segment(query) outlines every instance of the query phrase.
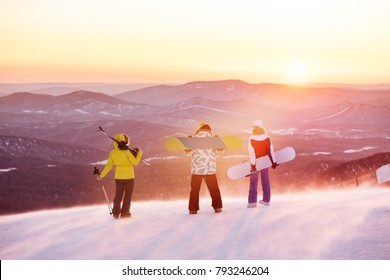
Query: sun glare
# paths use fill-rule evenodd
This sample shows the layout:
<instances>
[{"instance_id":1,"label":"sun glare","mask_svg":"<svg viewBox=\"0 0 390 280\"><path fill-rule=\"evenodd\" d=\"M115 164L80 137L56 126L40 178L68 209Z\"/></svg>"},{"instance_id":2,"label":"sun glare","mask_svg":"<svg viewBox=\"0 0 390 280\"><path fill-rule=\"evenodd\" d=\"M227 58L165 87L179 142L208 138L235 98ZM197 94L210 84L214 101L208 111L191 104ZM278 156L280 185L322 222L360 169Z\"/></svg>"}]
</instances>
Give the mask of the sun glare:
<instances>
[{"instance_id":1,"label":"sun glare","mask_svg":"<svg viewBox=\"0 0 390 280\"><path fill-rule=\"evenodd\" d=\"M301 83L305 81L306 73L306 68L304 64L302 63L295 63L290 66L290 82L295 83Z\"/></svg>"},{"instance_id":2,"label":"sun glare","mask_svg":"<svg viewBox=\"0 0 390 280\"><path fill-rule=\"evenodd\" d=\"M305 67L304 65L300 63L295 63L297 64L293 64L290 69L291 74L295 77L300 77L304 76L305 72Z\"/></svg>"}]
</instances>

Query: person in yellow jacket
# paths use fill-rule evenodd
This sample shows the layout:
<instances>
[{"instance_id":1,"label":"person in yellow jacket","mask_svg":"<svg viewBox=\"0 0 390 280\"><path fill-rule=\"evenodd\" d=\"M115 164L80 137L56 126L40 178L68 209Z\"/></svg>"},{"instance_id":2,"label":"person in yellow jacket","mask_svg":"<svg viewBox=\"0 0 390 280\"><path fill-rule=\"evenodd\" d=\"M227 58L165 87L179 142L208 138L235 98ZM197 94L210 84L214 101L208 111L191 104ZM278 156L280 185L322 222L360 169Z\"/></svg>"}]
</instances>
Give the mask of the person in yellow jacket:
<instances>
[{"instance_id":1,"label":"person in yellow jacket","mask_svg":"<svg viewBox=\"0 0 390 280\"><path fill-rule=\"evenodd\" d=\"M98 177L98 181L102 179L110 172L115 164L115 176L116 190L112 212L115 219L122 218L130 218L131 216L130 210L132 194L134 187L134 182L135 174L133 166L137 165L140 161L142 156L142 150L136 148L136 157L127 147L130 143L130 138L125 134L116 134L114 137L114 149L110 151L109 157L106 165Z\"/></svg>"}]
</instances>

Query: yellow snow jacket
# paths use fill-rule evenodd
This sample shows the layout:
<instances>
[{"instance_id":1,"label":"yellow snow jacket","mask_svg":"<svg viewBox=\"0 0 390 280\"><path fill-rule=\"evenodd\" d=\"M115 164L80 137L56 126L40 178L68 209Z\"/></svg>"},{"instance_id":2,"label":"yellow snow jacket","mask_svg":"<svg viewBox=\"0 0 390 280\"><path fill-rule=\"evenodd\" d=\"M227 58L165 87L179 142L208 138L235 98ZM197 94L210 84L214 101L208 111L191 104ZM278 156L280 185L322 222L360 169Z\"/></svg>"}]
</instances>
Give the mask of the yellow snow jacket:
<instances>
[{"instance_id":1,"label":"yellow snow jacket","mask_svg":"<svg viewBox=\"0 0 390 280\"><path fill-rule=\"evenodd\" d=\"M115 179L131 179L135 178L134 167L132 167L140 162L142 155L142 150L139 150L135 158L132 153L128 150L120 150L116 141L114 141L114 149L110 151L109 157L106 165L100 175L100 178L103 178L110 172L114 165L116 166L115 171ZM120 142L125 140L124 134L118 134L114 136L114 139Z\"/></svg>"}]
</instances>

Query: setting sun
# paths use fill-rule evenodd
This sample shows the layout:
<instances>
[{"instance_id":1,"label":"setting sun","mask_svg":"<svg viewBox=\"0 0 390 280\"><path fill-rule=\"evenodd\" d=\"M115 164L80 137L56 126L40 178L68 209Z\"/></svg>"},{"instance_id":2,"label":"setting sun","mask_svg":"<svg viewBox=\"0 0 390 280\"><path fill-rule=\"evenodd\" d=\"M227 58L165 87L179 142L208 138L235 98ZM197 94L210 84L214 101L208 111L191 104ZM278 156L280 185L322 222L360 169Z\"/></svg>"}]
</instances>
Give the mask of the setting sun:
<instances>
[{"instance_id":1,"label":"setting sun","mask_svg":"<svg viewBox=\"0 0 390 280\"><path fill-rule=\"evenodd\" d=\"M305 73L305 66L303 64L297 63L292 65L290 70L291 74L295 77L302 77Z\"/></svg>"},{"instance_id":2,"label":"setting sun","mask_svg":"<svg viewBox=\"0 0 390 280\"><path fill-rule=\"evenodd\" d=\"M300 83L305 82L306 71L306 67L304 64L300 63L295 63L290 66L290 70L291 80L290 82L295 83Z\"/></svg>"}]
</instances>

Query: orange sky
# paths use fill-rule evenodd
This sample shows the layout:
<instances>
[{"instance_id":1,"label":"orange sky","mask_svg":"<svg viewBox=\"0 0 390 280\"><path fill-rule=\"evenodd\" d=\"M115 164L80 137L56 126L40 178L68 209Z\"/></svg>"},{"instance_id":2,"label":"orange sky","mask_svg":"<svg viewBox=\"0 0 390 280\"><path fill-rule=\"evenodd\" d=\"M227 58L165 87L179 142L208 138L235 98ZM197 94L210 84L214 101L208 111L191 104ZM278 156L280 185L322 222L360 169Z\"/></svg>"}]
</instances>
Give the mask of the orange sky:
<instances>
[{"instance_id":1,"label":"orange sky","mask_svg":"<svg viewBox=\"0 0 390 280\"><path fill-rule=\"evenodd\" d=\"M197 80L240 79L250 82L269 82L286 83L309 82L374 83L390 83L390 16L390 0L329 0L325 1L307 0L275 0L271 1L253 0L144 0L140 1L124 0L0 0L0 83L31 82L150 82L173 83Z\"/></svg>"}]
</instances>

